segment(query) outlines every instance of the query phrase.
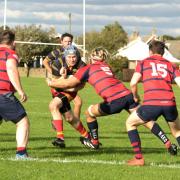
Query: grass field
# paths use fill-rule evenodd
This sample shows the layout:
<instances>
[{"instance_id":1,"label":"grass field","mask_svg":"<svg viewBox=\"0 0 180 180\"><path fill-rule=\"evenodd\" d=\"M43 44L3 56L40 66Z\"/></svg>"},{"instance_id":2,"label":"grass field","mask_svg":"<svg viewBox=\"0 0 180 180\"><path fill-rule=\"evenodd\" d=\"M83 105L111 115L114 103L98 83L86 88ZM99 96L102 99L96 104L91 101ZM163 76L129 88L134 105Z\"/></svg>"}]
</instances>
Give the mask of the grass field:
<instances>
[{"instance_id":1,"label":"grass field","mask_svg":"<svg viewBox=\"0 0 180 180\"><path fill-rule=\"evenodd\" d=\"M48 110L48 104L51 98L48 87L46 85L44 79L36 78L22 78L23 85L30 99L24 104L31 122L31 128L30 139L28 147L29 154L32 158L32 160L24 161L17 161L14 159L15 155L15 149L16 145L15 138L15 127L11 122L3 123L0 127L0 179L3 180L21 179L42 180L57 180L65 179L69 180L84 179L98 180L105 179L140 180L147 180L154 179L162 180L180 179L178 172L180 168L180 155L173 157L167 153L162 143L147 130L143 127L139 127L142 144L144 155L146 162L146 166L142 167L129 167L124 164L125 161L133 157L133 152L126 132L125 121L128 115L125 111L120 114L99 118L99 132L100 140L103 145L101 149L97 151L93 151L85 148L79 143L79 135L68 123L64 123L64 128L66 147L65 149L60 149L52 146L51 141L55 138L55 133L51 128L50 119L51 121L51 116ZM84 112L87 107L91 104L96 103L102 100L96 95L94 90L91 87L87 86L79 92L83 100L83 106L81 118L86 127ZM172 141L177 144L175 140L171 135L167 126L163 119L159 119L158 122L164 129ZM180 90L175 86L174 88L178 103L178 109L180 113Z\"/></svg>"}]
</instances>

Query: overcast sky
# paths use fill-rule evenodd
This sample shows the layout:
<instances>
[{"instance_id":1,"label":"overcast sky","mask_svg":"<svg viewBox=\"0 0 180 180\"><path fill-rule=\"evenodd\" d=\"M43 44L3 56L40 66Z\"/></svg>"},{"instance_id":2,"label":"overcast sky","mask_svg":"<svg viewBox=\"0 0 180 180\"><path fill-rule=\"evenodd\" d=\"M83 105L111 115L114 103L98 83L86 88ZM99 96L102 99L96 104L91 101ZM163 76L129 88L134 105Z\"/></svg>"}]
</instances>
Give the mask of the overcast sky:
<instances>
[{"instance_id":1,"label":"overcast sky","mask_svg":"<svg viewBox=\"0 0 180 180\"><path fill-rule=\"evenodd\" d=\"M114 23L115 21L119 22L127 33L130 34L134 31L139 31L141 36L142 35L150 34L154 27L157 31L157 35L167 34L173 36L180 36L180 0L113 0L86 0L86 32L93 30L100 31L105 25ZM7 25L11 27L17 25L25 25L34 24L41 25L45 28L49 28L50 26L54 26L59 34L61 33L69 31L69 21L68 14L71 13L72 17L72 32L75 36L83 33L83 0L7 0ZM0 0L0 25L3 26L4 4L4 0Z\"/></svg>"}]
</instances>

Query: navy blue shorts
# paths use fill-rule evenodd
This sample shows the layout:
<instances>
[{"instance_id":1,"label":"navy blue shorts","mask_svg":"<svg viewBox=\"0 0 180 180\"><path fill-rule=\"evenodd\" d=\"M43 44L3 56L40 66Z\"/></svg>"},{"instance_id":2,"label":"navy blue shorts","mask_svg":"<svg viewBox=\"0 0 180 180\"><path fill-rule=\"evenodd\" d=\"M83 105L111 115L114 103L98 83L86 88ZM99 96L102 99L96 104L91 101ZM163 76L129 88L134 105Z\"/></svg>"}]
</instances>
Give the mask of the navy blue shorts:
<instances>
[{"instance_id":1,"label":"navy blue shorts","mask_svg":"<svg viewBox=\"0 0 180 180\"><path fill-rule=\"evenodd\" d=\"M132 109L138 106L139 104L134 101L133 96L134 95L130 94L129 95L122 97L118 99L114 100L110 102L104 102L99 104L99 111L103 114L112 114L119 113L124 109L128 111L130 110L128 109Z\"/></svg>"},{"instance_id":2,"label":"navy blue shorts","mask_svg":"<svg viewBox=\"0 0 180 180\"><path fill-rule=\"evenodd\" d=\"M178 114L177 107L175 106L157 106L147 105L144 105L140 106L137 110L137 114L142 120L147 122L148 121L152 120L156 121L161 115L164 117L167 122L172 122L176 120L178 116Z\"/></svg>"},{"instance_id":3,"label":"navy blue shorts","mask_svg":"<svg viewBox=\"0 0 180 180\"><path fill-rule=\"evenodd\" d=\"M27 115L24 108L17 98L15 97L13 93L7 93L9 94L1 95L0 96L0 119L4 119L6 121L11 121L15 123L19 122L19 121Z\"/></svg>"},{"instance_id":4,"label":"navy blue shorts","mask_svg":"<svg viewBox=\"0 0 180 180\"><path fill-rule=\"evenodd\" d=\"M71 107L67 97L63 94L62 93L58 93L58 95L56 97L60 98L62 102L63 106L59 109L60 112L64 114L65 113L71 110Z\"/></svg>"}]
</instances>

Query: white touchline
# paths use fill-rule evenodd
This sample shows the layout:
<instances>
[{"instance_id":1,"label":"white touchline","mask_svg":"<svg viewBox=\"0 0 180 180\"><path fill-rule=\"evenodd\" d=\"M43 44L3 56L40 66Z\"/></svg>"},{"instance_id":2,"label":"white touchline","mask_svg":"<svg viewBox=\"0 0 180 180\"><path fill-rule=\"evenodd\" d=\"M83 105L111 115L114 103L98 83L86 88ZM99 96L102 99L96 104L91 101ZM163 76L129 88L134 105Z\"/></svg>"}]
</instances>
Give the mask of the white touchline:
<instances>
[{"instance_id":1,"label":"white touchline","mask_svg":"<svg viewBox=\"0 0 180 180\"><path fill-rule=\"evenodd\" d=\"M14 158L0 158L0 160L5 161L27 161L44 162L52 162L65 164L66 163L78 163L85 164L83 163L91 164L114 165L125 165L125 161L113 161L97 160L91 159L91 160L69 159L53 159L41 158L43 159L39 158L30 158L23 160L18 160ZM180 168L180 164L164 164L160 163L160 164L152 162L153 163L149 163L144 166L148 167L148 166L152 167L165 168L178 169Z\"/></svg>"}]
</instances>

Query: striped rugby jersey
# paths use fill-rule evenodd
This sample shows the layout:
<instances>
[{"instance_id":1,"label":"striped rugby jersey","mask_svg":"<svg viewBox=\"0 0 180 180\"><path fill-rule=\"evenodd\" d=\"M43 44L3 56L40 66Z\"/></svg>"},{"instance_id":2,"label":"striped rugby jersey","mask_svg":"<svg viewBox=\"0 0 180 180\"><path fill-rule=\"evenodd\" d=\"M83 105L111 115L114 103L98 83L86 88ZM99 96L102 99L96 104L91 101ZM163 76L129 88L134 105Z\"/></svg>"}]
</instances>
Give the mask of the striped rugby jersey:
<instances>
[{"instance_id":1,"label":"striped rugby jersey","mask_svg":"<svg viewBox=\"0 0 180 180\"><path fill-rule=\"evenodd\" d=\"M141 61L137 64L136 69L135 71L141 74L142 75L142 79L144 91L144 98L143 105L153 105L168 106L172 106L176 105L174 94L172 88L172 84L175 77L180 76L180 72L172 63L165 59L161 56L157 55L153 55Z\"/></svg>"},{"instance_id":2,"label":"striped rugby jersey","mask_svg":"<svg viewBox=\"0 0 180 180\"><path fill-rule=\"evenodd\" d=\"M112 72L110 68L105 62L97 61L96 63L88 65L79 69L74 76L79 80L82 82L87 82L92 85L95 89L98 95L100 95L105 101L110 102L113 100L118 99L127 95L131 93L131 91L127 89L124 85L120 80L116 79Z\"/></svg>"}]
</instances>

